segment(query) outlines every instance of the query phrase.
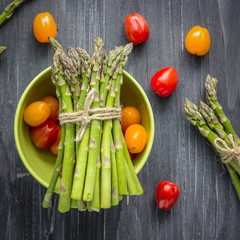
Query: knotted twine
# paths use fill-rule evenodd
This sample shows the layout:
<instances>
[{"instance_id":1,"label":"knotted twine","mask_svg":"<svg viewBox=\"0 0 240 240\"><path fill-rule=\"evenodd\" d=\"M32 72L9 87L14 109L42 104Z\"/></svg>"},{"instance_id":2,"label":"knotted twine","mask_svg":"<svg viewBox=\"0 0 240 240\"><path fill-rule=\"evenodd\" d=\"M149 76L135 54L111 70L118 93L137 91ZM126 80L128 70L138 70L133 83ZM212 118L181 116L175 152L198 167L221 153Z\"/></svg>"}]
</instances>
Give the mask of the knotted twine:
<instances>
[{"instance_id":1,"label":"knotted twine","mask_svg":"<svg viewBox=\"0 0 240 240\"><path fill-rule=\"evenodd\" d=\"M225 141L220 138L216 138L214 141L214 146L219 153L223 163L229 163L234 158L240 167L240 146L239 146L234 142L233 135L231 134L228 135L232 147L229 147Z\"/></svg>"},{"instance_id":2,"label":"knotted twine","mask_svg":"<svg viewBox=\"0 0 240 240\"><path fill-rule=\"evenodd\" d=\"M59 121L62 126L62 124L71 123L78 123L82 124L76 136L75 142L80 142L86 129L89 123L93 120L108 120L118 118L122 117L121 116L121 108L115 108L117 107L111 108L107 107L103 108L98 108L90 109L91 105L94 100L99 98L97 91L93 89L87 94L84 105L84 109L80 111L69 113L60 113L59 116Z\"/></svg>"}]
</instances>

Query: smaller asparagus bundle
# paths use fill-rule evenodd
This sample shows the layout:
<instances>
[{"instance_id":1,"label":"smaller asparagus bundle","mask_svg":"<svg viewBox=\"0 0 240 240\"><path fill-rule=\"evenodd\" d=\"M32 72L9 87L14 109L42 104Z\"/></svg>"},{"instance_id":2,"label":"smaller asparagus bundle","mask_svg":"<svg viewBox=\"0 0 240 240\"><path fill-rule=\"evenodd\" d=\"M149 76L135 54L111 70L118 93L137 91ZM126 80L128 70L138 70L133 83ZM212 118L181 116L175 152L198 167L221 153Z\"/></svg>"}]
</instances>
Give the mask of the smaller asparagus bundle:
<instances>
[{"instance_id":1,"label":"smaller asparagus bundle","mask_svg":"<svg viewBox=\"0 0 240 240\"><path fill-rule=\"evenodd\" d=\"M240 142L239 138L236 133L231 123L225 114L222 107L219 103L217 99L217 79L212 77L209 75L207 75L205 83L206 94L206 98L209 106L213 109L216 115L223 126L226 132L226 133L234 135L233 136L235 141L237 141L239 145L240 143Z\"/></svg>"},{"instance_id":2,"label":"smaller asparagus bundle","mask_svg":"<svg viewBox=\"0 0 240 240\"><path fill-rule=\"evenodd\" d=\"M200 100L199 106L199 110L202 115L210 128L211 129L216 132L217 135L223 140L224 140L229 147L233 147L233 145L229 136L225 131L223 127L216 116L215 116L214 112L208 105L201 101ZM240 168L236 160L234 158L230 161L229 162L231 165L240 176ZM226 152L222 152L221 149L217 148L217 150L222 158L224 158L226 154L224 153Z\"/></svg>"},{"instance_id":3,"label":"smaller asparagus bundle","mask_svg":"<svg viewBox=\"0 0 240 240\"><path fill-rule=\"evenodd\" d=\"M123 47L117 47L107 55L101 38L97 37L94 42L94 52L91 59L84 49L78 48L74 49L70 47L65 54L61 45L55 39L49 38L49 41L55 51L52 68L52 81L56 87L56 94L59 100L60 110L59 120L63 130L58 156L50 183L44 198L43 207L48 208L58 179L60 178L60 198L58 208L60 212L67 212L71 208L78 208L79 211L95 211L99 212L101 208L107 208L118 205L124 195L141 195L143 191L138 179L129 154L123 135L119 119L121 115L120 100L120 89L123 82L123 69L132 50L133 44L128 44ZM62 177L59 176L59 171L63 165Z\"/></svg>"},{"instance_id":4,"label":"smaller asparagus bundle","mask_svg":"<svg viewBox=\"0 0 240 240\"><path fill-rule=\"evenodd\" d=\"M209 140L219 154L221 158L223 163L226 165L239 199L240 200L240 156L239 157L240 150L239 143L239 139L231 124L229 120L226 116L221 106L217 100L217 80L208 75L205 82L206 94L208 105L201 101L200 100L199 108L187 99L185 101L184 108L187 120L199 129L200 133Z\"/></svg>"}]
</instances>

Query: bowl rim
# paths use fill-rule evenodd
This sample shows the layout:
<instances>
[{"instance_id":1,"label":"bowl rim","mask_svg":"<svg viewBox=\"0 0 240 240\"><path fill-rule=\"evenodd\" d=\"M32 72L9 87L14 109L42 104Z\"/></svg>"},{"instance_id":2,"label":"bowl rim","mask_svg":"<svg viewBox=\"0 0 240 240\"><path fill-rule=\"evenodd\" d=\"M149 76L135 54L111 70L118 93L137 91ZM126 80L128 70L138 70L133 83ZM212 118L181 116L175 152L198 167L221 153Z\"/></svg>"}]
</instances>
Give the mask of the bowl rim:
<instances>
[{"instance_id":1,"label":"bowl rim","mask_svg":"<svg viewBox=\"0 0 240 240\"><path fill-rule=\"evenodd\" d=\"M18 131L18 118L22 104L33 85L35 85L38 80L43 76L50 71L51 71L51 66L49 66L37 75L28 85L21 96L16 109L14 121L14 135L16 147L19 155L22 161L26 168L33 177L41 184L46 187L48 187L48 183L47 183L38 176L33 170L26 160L22 150L20 146L20 143ZM127 78L131 79L132 83L137 87L143 97L146 104L147 109L149 113L150 123L150 131L152 134L150 135L148 147L144 153L143 157L144 161L141 161L138 165L135 170L137 174L138 174L145 164L148 158L151 151L154 139L155 130L154 121L154 117L151 105L146 94L140 85L136 80L136 79L129 74L129 73L124 70L123 71L123 76L124 74Z\"/></svg>"}]
</instances>

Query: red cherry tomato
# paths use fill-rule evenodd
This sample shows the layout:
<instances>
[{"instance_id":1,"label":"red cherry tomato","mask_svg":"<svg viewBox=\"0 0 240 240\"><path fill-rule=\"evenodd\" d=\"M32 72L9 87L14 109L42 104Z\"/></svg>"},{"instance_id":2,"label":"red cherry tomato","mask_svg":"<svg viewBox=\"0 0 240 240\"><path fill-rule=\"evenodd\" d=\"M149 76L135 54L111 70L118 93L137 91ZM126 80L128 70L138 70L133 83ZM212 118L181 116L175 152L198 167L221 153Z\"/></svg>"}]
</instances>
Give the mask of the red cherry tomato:
<instances>
[{"instance_id":1,"label":"red cherry tomato","mask_svg":"<svg viewBox=\"0 0 240 240\"><path fill-rule=\"evenodd\" d=\"M59 128L56 123L51 120L46 120L45 122L40 125L36 127L33 127L30 131L30 135L31 139L35 145L39 148L44 148L42 149L48 148L54 143L56 139L58 134Z\"/></svg>"},{"instance_id":2,"label":"red cherry tomato","mask_svg":"<svg viewBox=\"0 0 240 240\"><path fill-rule=\"evenodd\" d=\"M166 97L170 95L175 89L177 85L178 81L178 72L172 67L167 67L163 69L162 69L159 71L152 77L151 82L151 87L153 91L157 94L162 97Z\"/></svg>"},{"instance_id":3,"label":"red cherry tomato","mask_svg":"<svg viewBox=\"0 0 240 240\"><path fill-rule=\"evenodd\" d=\"M125 31L127 39L135 45L146 41L149 37L150 32L149 27L147 22L140 14L136 13L132 14L134 15L127 15L125 21Z\"/></svg>"},{"instance_id":4,"label":"red cherry tomato","mask_svg":"<svg viewBox=\"0 0 240 240\"><path fill-rule=\"evenodd\" d=\"M180 193L180 191L177 185L173 183L166 181L161 181L163 182L159 183L156 189L155 196L156 203L159 209L164 209L168 210L172 208L173 206L177 201L179 197Z\"/></svg>"}]
</instances>

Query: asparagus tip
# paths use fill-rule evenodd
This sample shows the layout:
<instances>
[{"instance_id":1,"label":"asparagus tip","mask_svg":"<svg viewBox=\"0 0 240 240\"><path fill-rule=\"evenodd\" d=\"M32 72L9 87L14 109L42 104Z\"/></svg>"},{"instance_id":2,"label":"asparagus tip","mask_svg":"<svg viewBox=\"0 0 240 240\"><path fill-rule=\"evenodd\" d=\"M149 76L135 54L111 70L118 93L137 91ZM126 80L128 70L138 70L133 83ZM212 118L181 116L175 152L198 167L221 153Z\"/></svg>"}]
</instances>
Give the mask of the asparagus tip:
<instances>
[{"instance_id":1,"label":"asparagus tip","mask_svg":"<svg viewBox=\"0 0 240 240\"><path fill-rule=\"evenodd\" d=\"M4 46L0 46L0 55L5 52L5 50L8 48Z\"/></svg>"},{"instance_id":2,"label":"asparagus tip","mask_svg":"<svg viewBox=\"0 0 240 240\"><path fill-rule=\"evenodd\" d=\"M133 49L133 43L129 43L125 45L124 50L125 56L129 56L131 53Z\"/></svg>"},{"instance_id":3,"label":"asparagus tip","mask_svg":"<svg viewBox=\"0 0 240 240\"><path fill-rule=\"evenodd\" d=\"M80 74L81 60L80 62L79 57L77 52L74 48L70 47L67 49L67 53L70 59L68 59L72 61L71 62L75 69L78 74ZM72 70L74 70L73 67Z\"/></svg>"},{"instance_id":4,"label":"asparagus tip","mask_svg":"<svg viewBox=\"0 0 240 240\"><path fill-rule=\"evenodd\" d=\"M205 81L206 97L209 102L211 99L216 100L217 98L217 79L212 77L208 74Z\"/></svg>"},{"instance_id":5,"label":"asparagus tip","mask_svg":"<svg viewBox=\"0 0 240 240\"><path fill-rule=\"evenodd\" d=\"M186 98L185 99L184 108L187 120L191 122L194 126L195 125L200 121L202 123L206 122L205 121L203 118L203 117L199 111L198 107Z\"/></svg>"},{"instance_id":6,"label":"asparagus tip","mask_svg":"<svg viewBox=\"0 0 240 240\"><path fill-rule=\"evenodd\" d=\"M62 50L63 52L63 47L62 46L56 39L49 37L48 38L49 42L55 51L58 49Z\"/></svg>"}]
</instances>

